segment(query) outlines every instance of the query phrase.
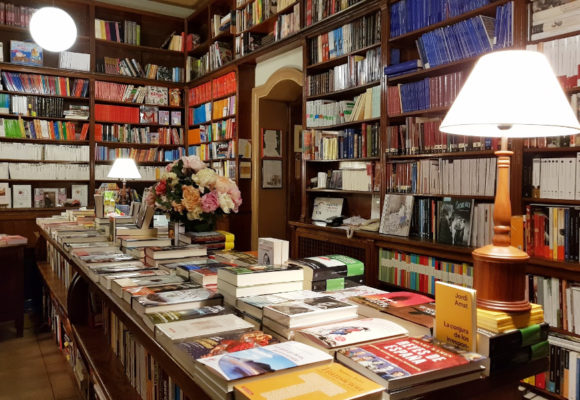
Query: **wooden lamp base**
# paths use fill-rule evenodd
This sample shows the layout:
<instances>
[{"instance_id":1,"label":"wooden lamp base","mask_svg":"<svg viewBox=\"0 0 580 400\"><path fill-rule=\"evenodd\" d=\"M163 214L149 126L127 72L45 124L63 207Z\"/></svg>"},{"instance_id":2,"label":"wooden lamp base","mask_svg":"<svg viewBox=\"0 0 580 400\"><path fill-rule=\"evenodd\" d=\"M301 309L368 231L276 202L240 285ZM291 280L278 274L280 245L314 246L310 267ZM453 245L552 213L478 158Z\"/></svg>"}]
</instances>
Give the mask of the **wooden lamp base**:
<instances>
[{"instance_id":1,"label":"wooden lamp base","mask_svg":"<svg viewBox=\"0 0 580 400\"><path fill-rule=\"evenodd\" d=\"M525 266L529 258L528 254L512 246L501 246L489 245L477 249L472 252L474 260L474 279L473 288L477 290L477 307L486 309L509 312L522 312L529 311L531 307L525 295L526 291L525 284Z\"/></svg>"},{"instance_id":2,"label":"wooden lamp base","mask_svg":"<svg viewBox=\"0 0 580 400\"><path fill-rule=\"evenodd\" d=\"M494 234L492 244L477 249L472 252L474 260L474 283L473 288L477 290L477 307L498 311L511 312L523 312L528 311L532 308L526 298L526 291L525 266L529 258L528 254L516 248L511 245L511 208L509 184L510 158L514 153L507 150L507 138L502 136L501 145L501 150L495 153L498 158L497 165L497 183L494 207Z\"/></svg>"}]
</instances>

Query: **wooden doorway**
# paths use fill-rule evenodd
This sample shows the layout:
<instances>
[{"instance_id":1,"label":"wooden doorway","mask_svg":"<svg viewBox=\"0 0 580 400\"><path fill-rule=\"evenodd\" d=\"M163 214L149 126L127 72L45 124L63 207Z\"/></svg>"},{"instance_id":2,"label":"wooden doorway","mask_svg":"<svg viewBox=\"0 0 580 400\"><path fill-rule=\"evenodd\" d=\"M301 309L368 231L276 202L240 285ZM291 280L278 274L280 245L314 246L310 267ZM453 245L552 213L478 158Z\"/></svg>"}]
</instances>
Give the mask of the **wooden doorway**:
<instances>
[{"instance_id":1,"label":"wooden doorway","mask_svg":"<svg viewBox=\"0 0 580 400\"><path fill-rule=\"evenodd\" d=\"M300 163L294 150L295 131L298 132L302 119L303 73L296 68L282 68L271 75L266 83L252 90L252 249L258 249L258 237L275 237L287 240L288 229L287 221L300 213ZM279 157L270 153L262 155L262 133L266 129L269 137L276 136L272 131L277 131L281 141ZM277 168L281 170L281 184L277 184L275 180L269 179L270 173ZM265 167L266 174L262 174Z\"/></svg>"}]
</instances>

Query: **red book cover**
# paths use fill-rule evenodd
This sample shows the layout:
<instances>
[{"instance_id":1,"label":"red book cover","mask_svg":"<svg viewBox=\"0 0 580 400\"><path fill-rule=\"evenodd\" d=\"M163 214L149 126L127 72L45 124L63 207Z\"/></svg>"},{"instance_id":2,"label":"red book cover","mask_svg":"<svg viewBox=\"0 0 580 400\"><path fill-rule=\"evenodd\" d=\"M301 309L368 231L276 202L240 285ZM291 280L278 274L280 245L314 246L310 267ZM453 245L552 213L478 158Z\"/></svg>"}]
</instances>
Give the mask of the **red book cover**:
<instances>
[{"instance_id":1,"label":"red book cover","mask_svg":"<svg viewBox=\"0 0 580 400\"><path fill-rule=\"evenodd\" d=\"M337 354L337 359L367 376L374 376L379 378L389 391L395 390L430 381L458 375L464 373L479 371L485 358L476 353L459 352L449 346L444 347L435 343L433 339L429 337L422 338L402 338L382 341L366 345L354 347L344 350L340 350Z\"/></svg>"},{"instance_id":2,"label":"red book cover","mask_svg":"<svg viewBox=\"0 0 580 400\"><path fill-rule=\"evenodd\" d=\"M535 386L541 389L546 389L546 372L544 372L537 374L535 377Z\"/></svg>"},{"instance_id":3,"label":"red book cover","mask_svg":"<svg viewBox=\"0 0 580 400\"><path fill-rule=\"evenodd\" d=\"M382 310L384 310L390 307L403 307L429 303L430 303L434 300L427 296L412 292L400 291L402 292L396 292L358 296L353 298L356 302L367 305ZM406 281L405 276L401 275L402 281Z\"/></svg>"},{"instance_id":4,"label":"red book cover","mask_svg":"<svg viewBox=\"0 0 580 400\"><path fill-rule=\"evenodd\" d=\"M366 123L363 123L362 126L362 133L361 131L362 139L362 156L363 158L367 157L367 127Z\"/></svg>"}]
</instances>

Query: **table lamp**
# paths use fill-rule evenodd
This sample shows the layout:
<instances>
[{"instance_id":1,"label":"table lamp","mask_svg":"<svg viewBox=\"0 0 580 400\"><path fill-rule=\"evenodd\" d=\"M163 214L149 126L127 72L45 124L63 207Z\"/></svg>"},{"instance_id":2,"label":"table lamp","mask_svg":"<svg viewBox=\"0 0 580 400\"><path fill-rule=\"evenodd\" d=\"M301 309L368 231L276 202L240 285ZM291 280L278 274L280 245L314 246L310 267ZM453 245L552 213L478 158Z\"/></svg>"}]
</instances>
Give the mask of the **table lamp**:
<instances>
[{"instance_id":1,"label":"table lamp","mask_svg":"<svg viewBox=\"0 0 580 400\"><path fill-rule=\"evenodd\" d=\"M519 138L574 135L580 131L580 125L546 57L538 52L519 50L508 50L494 52L483 56L479 59L440 126L440 131L453 134L482 137L501 137L501 150L495 152L497 158L497 182L493 215L494 229L492 244L474 250L472 254L474 259L474 277L473 286L477 291L477 305L481 308L509 312L522 312L530 309L530 304L526 298L525 265L530 256L511 245L510 228L511 214L510 191L510 158L513 152L507 150L507 138Z\"/></svg>"},{"instance_id":2,"label":"table lamp","mask_svg":"<svg viewBox=\"0 0 580 400\"><path fill-rule=\"evenodd\" d=\"M129 204L129 198L128 194L126 190L126 179L140 179L141 177L134 160L130 158L117 158L114 162L107 176L109 178L121 179L123 184L122 190L118 198L119 204Z\"/></svg>"}]
</instances>

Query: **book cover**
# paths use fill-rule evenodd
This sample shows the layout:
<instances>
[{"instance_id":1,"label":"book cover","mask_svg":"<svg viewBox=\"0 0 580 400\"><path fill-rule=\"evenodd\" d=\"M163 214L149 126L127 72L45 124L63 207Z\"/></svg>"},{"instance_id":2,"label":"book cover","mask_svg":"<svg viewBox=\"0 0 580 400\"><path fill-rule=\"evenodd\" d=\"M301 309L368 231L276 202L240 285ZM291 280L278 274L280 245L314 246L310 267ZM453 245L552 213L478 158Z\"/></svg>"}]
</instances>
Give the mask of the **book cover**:
<instances>
[{"instance_id":1,"label":"book cover","mask_svg":"<svg viewBox=\"0 0 580 400\"><path fill-rule=\"evenodd\" d=\"M310 281L314 281L353 276L364 275L364 264L360 261L350 257L341 255L330 255L326 256L311 257L295 260L288 260L288 264L300 266L304 269L304 280Z\"/></svg>"},{"instance_id":2,"label":"book cover","mask_svg":"<svg viewBox=\"0 0 580 400\"><path fill-rule=\"evenodd\" d=\"M371 306L371 307L376 308L382 311L387 309L390 307L403 307L429 303L433 302L432 298L413 292L399 291L401 292L395 292L379 294L374 294L352 297L351 299L355 302Z\"/></svg>"},{"instance_id":3,"label":"book cover","mask_svg":"<svg viewBox=\"0 0 580 400\"><path fill-rule=\"evenodd\" d=\"M309 298L301 300L296 300L267 306L263 308L263 315L273 320L289 327L300 325L304 326L309 323L322 323L326 321L334 321L341 318L346 319L350 317L355 318L356 314L357 306L337 300L329 296L323 296L321 297Z\"/></svg>"},{"instance_id":4,"label":"book cover","mask_svg":"<svg viewBox=\"0 0 580 400\"><path fill-rule=\"evenodd\" d=\"M541 324L544 320L544 313L542 305L531 303L531 310L527 312L520 312L516 313L487 310L479 308L477 310L477 326L486 330L497 333L501 333L513 329L521 329L534 324Z\"/></svg>"},{"instance_id":5,"label":"book cover","mask_svg":"<svg viewBox=\"0 0 580 400\"><path fill-rule=\"evenodd\" d=\"M159 110L158 115L158 123L161 125L170 125L170 112L167 110Z\"/></svg>"},{"instance_id":6,"label":"book cover","mask_svg":"<svg viewBox=\"0 0 580 400\"><path fill-rule=\"evenodd\" d=\"M169 101L169 105L177 107L181 106L181 101L182 103L181 96L181 89L177 88L170 88L168 94Z\"/></svg>"},{"instance_id":7,"label":"book cover","mask_svg":"<svg viewBox=\"0 0 580 400\"><path fill-rule=\"evenodd\" d=\"M424 327L428 328L430 330L434 327L435 321L435 303L426 303L411 306L399 307L388 307L382 311L386 313Z\"/></svg>"},{"instance_id":8,"label":"book cover","mask_svg":"<svg viewBox=\"0 0 580 400\"><path fill-rule=\"evenodd\" d=\"M271 344L277 343L277 340L270 335L258 330L251 331L229 332L219 335L215 335L183 342L177 344L178 348L187 354L190 359L194 360L211 357L218 355L246 350L258 347L262 347Z\"/></svg>"},{"instance_id":9,"label":"book cover","mask_svg":"<svg viewBox=\"0 0 580 400\"><path fill-rule=\"evenodd\" d=\"M524 328L516 329L502 333L494 333L481 328L477 328L477 352L488 357L492 357L511 352L517 349L544 341L548 339L549 328L549 324L545 322L540 324L534 324Z\"/></svg>"},{"instance_id":10,"label":"book cover","mask_svg":"<svg viewBox=\"0 0 580 400\"><path fill-rule=\"evenodd\" d=\"M437 311L434 337L438 340L455 346L463 350L475 352L477 347L476 326L477 309L476 298L476 290L438 281L435 285L435 302Z\"/></svg>"},{"instance_id":11,"label":"book cover","mask_svg":"<svg viewBox=\"0 0 580 400\"><path fill-rule=\"evenodd\" d=\"M298 371L291 371L285 374L283 379L276 377L270 377L234 386L236 399L245 400L266 400L270 399L285 400L348 400L352 399L369 400L381 400L384 387L365 378L337 363L319 366Z\"/></svg>"},{"instance_id":12,"label":"book cover","mask_svg":"<svg viewBox=\"0 0 580 400\"><path fill-rule=\"evenodd\" d=\"M34 43L11 40L10 43L10 63L31 66L43 66L43 48Z\"/></svg>"},{"instance_id":13,"label":"book cover","mask_svg":"<svg viewBox=\"0 0 580 400\"><path fill-rule=\"evenodd\" d=\"M184 283L168 284L160 285L156 286L152 285L148 286L137 286L127 287L123 288L123 297L127 302L131 303L132 298L136 297L135 298L164 292L184 290L197 289L201 287L200 285L195 283L189 282L182 282Z\"/></svg>"},{"instance_id":14,"label":"book cover","mask_svg":"<svg viewBox=\"0 0 580 400\"><path fill-rule=\"evenodd\" d=\"M146 313L150 310L152 310L158 306L163 306L187 303L202 302L208 300L215 299L221 302L222 296L215 291L207 288L196 288L194 289L190 289L151 293L144 296L138 297L134 300L143 307L143 311Z\"/></svg>"},{"instance_id":15,"label":"book cover","mask_svg":"<svg viewBox=\"0 0 580 400\"><path fill-rule=\"evenodd\" d=\"M239 330L242 331L247 331L251 329L253 325L232 314L227 314L223 315L219 315L190 320L185 320L160 324L156 325L155 336L158 339L163 336L162 340L168 339L173 342L183 341L189 338L203 337L204 336L221 334L226 332Z\"/></svg>"},{"instance_id":16,"label":"book cover","mask_svg":"<svg viewBox=\"0 0 580 400\"><path fill-rule=\"evenodd\" d=\"M158 107L154 106L140 106L140 123L143 124L157 124L158 122Z\"/></svg>"},{"instance_id":17,"label":"book cover","mask_svg":"<svg viewBox=\"0 0 580 400\"><path fill-rule=\"evenodd\" d=\"M13 208L30 208L32 205L32 192L31 185L12 185L13 199L12 204Z\"/></svg>"},{"instance_id":18,"label":"book cover","mask_svg":"<svg viewBox=\"0 0 580 400\"><path fill-rule=\"evenodd\" d=\"M227 313L231 313L231 309L228 308L221 305L215 305L213 306L202 306L204 307L175 311L169 311L157 312L144 315L143 318L147 325L153 329L154 325L171 322L189 320L207 317L208 316L222 315Z\"/></svg>"},{"instance_id":19,"label":"book cover","mask_svg":"<svg viewBox=\"0 0 580 400\"><path fill-rule=\"evenodd\" d=\"M437 242L445 244L463 246L468 246L470 242L473 204L473 200L445 198L438 203Z\"/></svg>"},{"instance_id":20,"label":"book cover","mask_svg":"<svg viewBox=\"0 0 580 400\"><path fill-rule=\"evenodd\" d=\"M218 269L218 279L238 286L264 284L286 281L294 281L303 280L304 275L302 269L298 267L289 265L253 265L251 266L231 266Z\"/></svg>"},{"instance_id":21,"label":"book cover","mask_svg":"<svg viewBox=\"0 0 580 400\"><path fill-rule=\"evenodd\" d=\"M429 381L472 371L480 370L485 357L476 353L456 351L452 346L439 344L430 337L422 338L404 338L387 340L341 350L336 354L339 361L364 375L376 379L386 386L389 392Z\"/></svg>"},{"instance_id":22,"label":"book cover","mask_svg":"<svg viewBox=\"0 0 580 400\"><path fill-rule=\"evenodd\" d=\"M147 86L146 88L145 103L153 105L168 105L168 88L155 86Z\"/></svg>"},{"instance_id":23,"label":"book cover","mask_svg":"<svg viewBox=\"0 0 580 400\"><path fill-rule=\"evenodd\" d=\"M386 194L385 196L379 232L385 234L408 237L409 233L413 208L414 196L410 195Z\"/></svg>"},{"instance_id":24,"label":"book cover","mask_svg":"<svg viewBox=\"0 0 580 400\"><path fill-rule=\"evenodd\" d=\"M219 355L197 360L202 364L223 379L229 381L266 374L270 372L285 370L295 367L323 362L332 362L332 357L323 351L316 349L298 342L289 341L263 347L250 349L232 353Z\"/></svg>"},{"instance_id":25,"label":"book cover","mask_svg":"<svg viewBox=\"0 0 580 400\"><path fill-rule=\"evenodd\" d=\"M350 346L377 340L400 336L406 336L408 331L399 325L385 319L371 318L344 321L298 330L295 334L295 339L302 342L301 337L306 339L327 349Z\"/></svg>"}]
</instances>

